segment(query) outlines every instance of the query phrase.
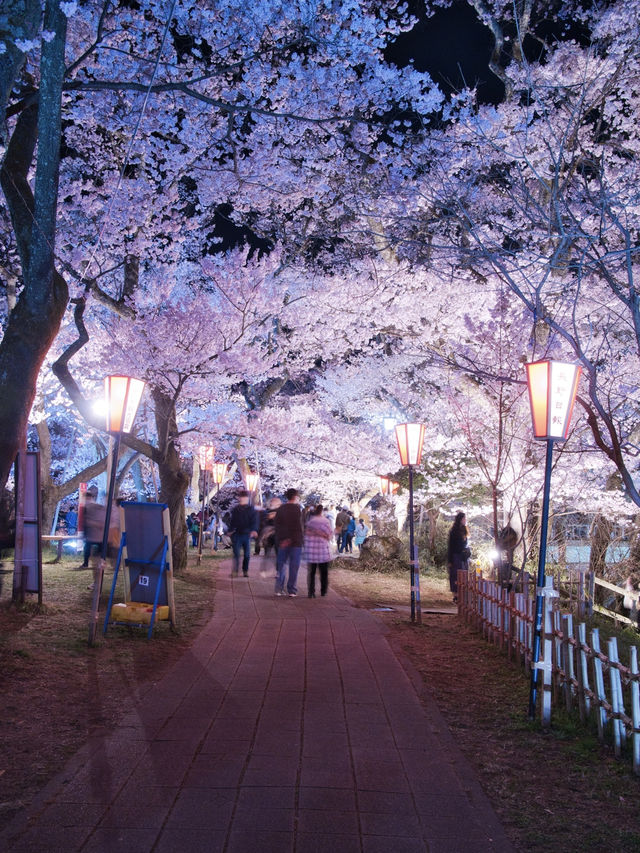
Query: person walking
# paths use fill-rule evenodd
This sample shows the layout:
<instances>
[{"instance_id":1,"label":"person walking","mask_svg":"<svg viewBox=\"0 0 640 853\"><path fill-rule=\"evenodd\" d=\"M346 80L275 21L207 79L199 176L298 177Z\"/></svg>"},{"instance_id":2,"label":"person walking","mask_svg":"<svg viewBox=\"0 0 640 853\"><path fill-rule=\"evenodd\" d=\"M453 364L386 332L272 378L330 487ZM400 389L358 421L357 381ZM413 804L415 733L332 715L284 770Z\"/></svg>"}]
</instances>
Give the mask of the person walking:
<instances>
[{"instance_id":1,"label":"person walking","mask_svg":"<svg viewBox=\"0 0 640 853\"><path fill-rule=\"evenodd\" d=\"M360 552L361 547L368 535L369 529L366 525L363 518L360 518L356 527L354 540L359 552Z\"/></svg>"},{"instance_id":2,"label":"person walking","mask_svg":"<svg viewBox=\"0 0 640 853\"><path fill-rule=\"evenodd\" d=\"M297 593L297 578L302 552L304 537L299 492L294 488L289 488L285 494L286 502L277 509L274 520L274 534L277 551L276 568L275 595L280 596L285 595L285 571L288 563L288 576L286 586L289 597L295 597Z\"/></svg>"},{"instance_id":3,"label":"person walking","mask_svg":"<svg viewBox=\"0 0 640 853\"><path fill-rule=\"evenodd\" d=\"M315 580L316 570L320 575L320 587L321 595L325 596L328 590L328 571L331 558L330 543L333 536L333 529L331 523L323 514L323 507L320 503L313 509L305 528L304 546L305 552L305 558L308 564L308 598L315 598Z\"/></svg>"},{"instance_id":4,"label":"person walking","mask_svg":"<svg viewBox=\"0 0 640 853\"><path fill-rule=\"evenodd\" d=\"M468 571L468 559L470 555L470 551L468 547L468 531L466 525L466 516L464 512L460 511L456 515L448 537L448 564L450 589L453 595L453 601L457 603L457 583L458 571Z\"/></svg>"},{"instance_id":5,"label":"person walking","mask_svg":"<svg viewBox=\"0 0 640 853\"><path fill-rule=\"evenodd\" d=\"M84 528L85 536L83 568L88 568L93 555L93 573L94 581L88 588L93 589L99 577L99 567L102 556L102 549L106 518L106 510L105 506L97 502L98 491L96 486L91 486L87 491L84 513Z\"/></svg>"},{"instance_id":6,"label":"person walking","mask_svg":"<svg viewBox=\"0 0 640 853\"><path fill-rule=\"evenodd\" d=\"M281 499L277 497L272 497L268 503L264 518L264 525L260 533L260 545L263 552L264 556L260 573L261 577L265 578L270 574L272 570L275 571L276 553L275 538L275 515L278 507L282 505ZM272 549L274 553L273 565L270 565L270 556Z\"/></svg>"},{"instance_id":7,"label":"person walking","mask_svg":"<svg viewBox=\"0 0 640 853\"><path fill-rule=\"evenodd\" d=\"M81 568L89 568L90 557L94 554L101 554L106 514L105 507L97 502L98 491L97 486L93 485L88 488L86 495L86 502L84 508L83 524L84 530L84 541L83 563Z\"/></svg>"},{"instance_id":8,"label":"person walking","mask_svg":"<svg viewBox=\"0 0 640 853\"><path fill-rule=\"evenodd\" d=\"M258 520L256 510L249 504L249 491L241 490L238 494L238 502L231 512L230 527L233 555L233 563L232 576L239 576L240 556L243 552L242 571L244 577L248 577L251 546L251 540L257 538Z\"/></svg>"}]
</instances>

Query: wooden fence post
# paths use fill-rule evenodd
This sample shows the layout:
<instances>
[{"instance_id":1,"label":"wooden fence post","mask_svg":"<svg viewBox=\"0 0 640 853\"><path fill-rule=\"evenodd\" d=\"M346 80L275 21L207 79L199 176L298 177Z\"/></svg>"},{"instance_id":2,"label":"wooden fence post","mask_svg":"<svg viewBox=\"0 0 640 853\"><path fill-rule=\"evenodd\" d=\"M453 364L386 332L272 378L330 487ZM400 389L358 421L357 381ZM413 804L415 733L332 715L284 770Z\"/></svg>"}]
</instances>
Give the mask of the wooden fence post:
<instances>
[{"instance_id":1,"label":"wooden fence post","mask_svg":"<svg viewBox=\"0 0 640 853\"><path fill-rule=\"evenodd\" d=\"M500 633L501 629L500 618L500 608L501 590L499 584L492 582L491 584L492 598L492 636L494 645L498 645L500 642Z\"/></svg>"},{"instance_id":2,"label":"wooden fence post","mask_svg":"<svg viewBox=\"0 0 640 853\"><path fill-rule=\"evenodd\" d=\"M585 576L584 572L579 572L578 579L577 604L576 612L579 619L585 619Z\"/></svg>"},{"instance_id":3,"label":"wooden fence post","mask_svg":"<svg viewBox=\"0 0 640 853\"><path fill-rule=\"evenodd\" d=\"M633 750L633 770L636 775L640 775L640 674L638 666L638 657L636 645L630 648L630 667L632 678L630 686L631 700L631 716L633 724L632 746Z\"/></svg>"},{"instance_id":4,"label":"wooden fence post","mask_svg":"<svg viewBox=\"0 0 640 853\"><path fill-rule=\"evenodd\" d=\"M573 633L572 614L564 614L562 618L562 641L564 684L563 684L566 711L571 712L573 705L574 681Z\"/></svg>"},{"instance_id":5,"label":"wooden fence post","mask_svg":"<svg viewBox=\"0 0 640 853\"><path fill-rule=\"evenodd\" d=\"M612 713L612 723L614 742L614 749L616 757L620 757L621 753L621 748L626 739L626 731L623 720L624 711L620 670L618 666L619 661L618 657L617 638L613 637L608 640L609 673Z\"/></svg>"},{"instance_id":6,"label":"wooden fence post","mask_svg":"<svg viewBox=\"0 0 640 853\"><path fill-rule=\"evenodd\" d=\"M481 618L482 634L485 640L488 636L487 599L487 594L486 590L488 581L481 579L479 585L479 594L481 598Z\"/></svg>"},{"instance_id":7,"label":"wooden fence post","mask_svg":"<svg viewBox=\"0 0 640 853\"><path fill-rule=\"evenodd\" d=\"M604 728L607 718L605 708L606 698L604 684L602 659L600 657L599 629L594 628L591 633L591 643L594 654L593 660L594 678L594 683L597 699L596 698L597 706L596 711L597 717L598 735L599 741L604 741Z\"/></svg>"},{"instance_id":8,"label":"wooden fence post","mask_svg":"<svg viewBox=\"0 0 640 853\"><path fill-rule=\"evenodd\" d=\"M515 598L516 614L516 647L518 658L520 665L524 666L526 672L526 632L527 628L526 615L526 599L523 593L516 593Z\"/></svg>"},{"instance_id":9,"label":"wooden fence post","mask_svg":"<svg viewBox=\"0 0 640 853\"><path fill-rule=\"evenodd\" d=\"M586 576L587 583L586 584L585 611L585 617L589 619L593 614L594 592L595 588L595 572L588 572Z\"/></svg>"},{"instance_id":10,"label":"wooden fence post","mask_svg":"<svg viewBox=\"0 0 640 853\"><path fill-rule=\"evenodd\" d=\"M578 691L578 702L581 720L584 724L589 716L591 704L589 694L590 690L589 685L588 664L588 660L586 648L586 627L585 623L580 623L576 627L577 669Z\"/></svg>"},{"instance_id":11,"label":"wooden fence post","mask_svg":"<svg viewBox=\"0 0 640 853\"><path fill-rule=\"evenodd\" d=\"M525 628L525 672L530 675L533 656L533 646L535 598L526 597L525 602L526 623Z\"/></svg>"},{"instance_id":12,"label":"wooden fence post","mask_svg":"<svg viewBox=\"0 0 640 853\"><path fill-rule=\"evenodd\" d=\"M507 644L508 647L510 635L510 623L511 619L510 608L510 595L507 589L503 588L500 588L500 594L501 598L500 605L500 648L502 652Z\"/></svg>"},{"instance_id":13,"label":"wooden fence post","mask_svg":"<svg viewBox=\"0 0 640 853\"><path fill-rule=\"evenodd\" d=\"M516 633L516 629L517 619L515 605L515 593L513 589L508 592L508 611L509 617L507 639L508 648L507 648L509 661L513 660L513 655L515 648L517 638Z\"/></svg>"},{"instance_id":14,"label":"wooden fence post","mask_svg":"<svg viewBox=\"0 0 640 853\"><path fill-rule=\"evenodd\" d=\"M551 614L552 622L552 695L555 703L559 702L559 697L563 691L564 675L564 650L562 634L561 615L558 609L554 609Z\"/></svg>"}]
</instances>

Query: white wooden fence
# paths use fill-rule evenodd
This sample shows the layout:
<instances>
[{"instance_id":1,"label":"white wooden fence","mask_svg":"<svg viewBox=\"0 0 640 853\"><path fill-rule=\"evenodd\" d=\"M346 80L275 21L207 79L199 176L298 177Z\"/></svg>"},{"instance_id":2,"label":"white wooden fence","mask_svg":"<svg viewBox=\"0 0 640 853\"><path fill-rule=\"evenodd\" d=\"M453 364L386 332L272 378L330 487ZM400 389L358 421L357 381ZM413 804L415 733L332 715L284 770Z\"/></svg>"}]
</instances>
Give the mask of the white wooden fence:
<instances>
[{"instance_id":1,"label":"white wooden fence","mask_svg":"<svg viewBox=\"0 0 640 853\"><path fill-rule=\"evenodd\" d=\"M589 645L587 641L587 628L584 621L574 625L572 614L561 612L557 604L558 594L552 587L552 578L548 578L544 594L544 612L538 680L541 718L544 725L550 725L552 704L563 704L569 712L577 708L583 722L595 717L599 740L612 740L616 756L622 755L626 742L630 743L634 773L640 776L640 677L637 646L630 646L628 666L620 662L616 637L608 640L606 652L601 648L599 632L596 628L589 631ZM499 584L473 572L460 572L458 578L458 614L481 631L485 638L505 651L510 660L517 660L529 674L531 669L535 599L526 592L517 593L503 589Z\"/></svg>"}]
</instances>

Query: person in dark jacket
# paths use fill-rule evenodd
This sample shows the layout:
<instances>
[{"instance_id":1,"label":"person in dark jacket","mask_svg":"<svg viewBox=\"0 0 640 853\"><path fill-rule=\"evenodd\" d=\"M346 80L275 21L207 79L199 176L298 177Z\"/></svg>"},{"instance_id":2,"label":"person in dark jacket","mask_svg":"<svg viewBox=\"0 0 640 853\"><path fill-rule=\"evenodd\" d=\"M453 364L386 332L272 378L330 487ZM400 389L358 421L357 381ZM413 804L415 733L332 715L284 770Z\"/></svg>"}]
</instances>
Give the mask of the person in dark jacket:
<instances>
[{"instance_id":1,"label":"person in dark jacket","mask_svg":"<svg viewBox=\"0 0 640 853\"><path fill-rule=\"evenodd\" d=\"M289 567L287 582L287 592L290 597L295 597L297 593L297 577L301 559L304 535L299 493L296 489L290 488L286 493L286 502L277 509L274 522L277 553L275 590L275 594L279 596L285 595L285 573L287 562Z\"/></svg>"},{"instance_id":2,"label":"person in dark jacket","mask_svg":"<svg viewBox=\"0 0 640 853\"><path fill-rule=\"evenodd\" d=\"M353 553L353 539L356 532L356 523L353 514L349 511L349 521L344 534L344 542L343 551L346 553Z\"/></svg>"},{"instance_id":3,"label":"person in dark jacket","mask_svg":"<svg viewBox=\"0 0 640 853\"><path fill-rule=\"evenodd\" d=\"M335 529L336 539L336 545L339 553L344 552L346 541L347 529L350 519L350 515L346 507L343 507L338 513L336 517L336 525Z\"/></svg>"},{"instance_id":4,"label":"person in dark jacket","mask_svg":"<svg viewBox=\"0 0 640 853\"><path fill-rule=\"evenodd\" d=\"M229 528L233 551L233 561L232 577L239 575L240 556L242 550L243 553L242 571L244 577L248 577L251 546L251 539L257 538L258 520L256 511L249 503L249 492L242 489L238 494L238 504L232 509Z\"/></svg>"},{"instance_id":5,"label":"person in dark jacket","mask_svg":"<svg viewBox=\"0 0 640 853\"><path fill-rule=\"evenodd\" d=\"M468 570L468 559L470 555L468 544L468 531L466 525L466 516L464 512L458 512L449 533L448 542L448 562L450 589L453 595L454 602L457 602L457 582L458 572Z\"/></svg>"}]
</instances>

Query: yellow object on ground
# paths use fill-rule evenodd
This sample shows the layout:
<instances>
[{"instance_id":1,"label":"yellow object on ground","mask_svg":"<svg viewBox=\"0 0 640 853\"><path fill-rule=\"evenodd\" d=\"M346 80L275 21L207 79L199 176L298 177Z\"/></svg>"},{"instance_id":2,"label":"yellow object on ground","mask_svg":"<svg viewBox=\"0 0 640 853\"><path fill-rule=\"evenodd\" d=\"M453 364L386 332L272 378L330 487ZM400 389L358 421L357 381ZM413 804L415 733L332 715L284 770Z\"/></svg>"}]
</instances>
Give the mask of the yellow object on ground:
<instances>
[{"instance_id":1,"label":"yellow object on ground","mask_svg":"<svg viewBox=\"0 0 640 853\"><path fill-rule=\"evenodd\" d=\"M114 604L111 611L111 622L128 622L140 624L150 624L153 611L153 605L141 602L131 602ZM166 604L157 607L155 620L167 620L169 617L169 608Z\"/></svg>"}]
</instances>

